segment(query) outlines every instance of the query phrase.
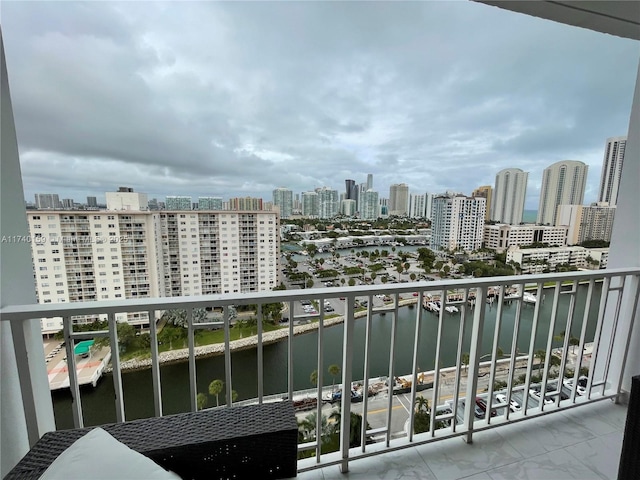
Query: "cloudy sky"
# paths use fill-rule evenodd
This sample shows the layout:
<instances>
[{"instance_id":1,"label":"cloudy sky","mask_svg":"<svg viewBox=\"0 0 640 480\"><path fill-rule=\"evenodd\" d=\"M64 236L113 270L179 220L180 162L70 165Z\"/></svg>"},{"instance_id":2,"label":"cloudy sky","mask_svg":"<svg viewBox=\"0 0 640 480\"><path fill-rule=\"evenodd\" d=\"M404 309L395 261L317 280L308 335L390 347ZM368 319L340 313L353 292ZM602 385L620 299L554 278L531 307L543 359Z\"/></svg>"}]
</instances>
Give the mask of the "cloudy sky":
<instances>
[{"instance_id":1,"label":"cloudy sky","mask_svg":"<svg viewBox=\"0 0 640 480\"><path fill-rule=\"evenodd\" d=\"M346 177L364 183L367 173L374 174L374 187L386 198L391 183L406 182L412 193L458 191L469 194L476 186L494 183L496 172L510 166L530 171L526 208L536 209L542 170L559 159L582 160L590 166L586 202L595 200L606 137L626 135L640 50L637 42L545 21L472 2L259 2L126 2L3 2L0 11L27 200L33 201L33 193L53 193L79 201L127 185L161 200L168 195L261 196L270 201L272 189L283 185L299 193L325 185L343 191Z\"/></svg>"}]
</instances>

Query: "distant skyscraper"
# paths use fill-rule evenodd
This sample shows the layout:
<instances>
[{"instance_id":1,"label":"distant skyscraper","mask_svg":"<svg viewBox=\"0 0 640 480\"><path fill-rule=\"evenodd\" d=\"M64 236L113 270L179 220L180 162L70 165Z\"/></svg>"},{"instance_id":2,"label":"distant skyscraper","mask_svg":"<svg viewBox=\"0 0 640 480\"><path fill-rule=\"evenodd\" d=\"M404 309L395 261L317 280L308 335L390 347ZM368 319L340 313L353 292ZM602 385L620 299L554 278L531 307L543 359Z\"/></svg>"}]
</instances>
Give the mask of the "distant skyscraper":
<instances>
[{"instance_id":1,"label":"distant skyscraper","mask_svg":"<svg viewBox=\"0 0 640 480\"><path fill-rule=\"evenodd\" d=\"M293 194L291 190L283 187L273 189L273 201L274 205L278 206L280 211L280 218L285 219L291 217L293 210Z\"/></svg>"},{"instance_id":2,"label":"distant skyscraper","mask_svg":"<svg viewBox=\"0 0 640 480\"><path fill-rule=\"evenodd\" d=\"M35 194L35 204L37 209L57 209L61 207L61 202L60 202L58 194Z\"/></svg>"},{"instance_id":3,"label":"distant skyscraper","mask_svg":"<svg viewBox=\"0 0 640 480\"><path fill-rule=\"evenodd\" d=\"M372 190L373 188L373 174L368 174L367 177L367 190Z\"/></svg>"},{"instance_id":4,"label":"distant skyscraper","mask_svg":"<svg viewBox=\"0 0 640 480\"><path fill-rule=\"evenodd\" d=\"M221 197L198 197L198 209L203 211L208 210L222 210L223 201Z\"/></svg>"},{"instance_id":5,"label":"distant skyscraper","mask_svg":"<svg viewBox=\"0 0 640 480\"><path fill-rule=\"evenodd\" d=\"M495 185L495 189L490 199L491 205L490 219L502 223L514 225L520 224L522 220L526 195L526 190L528 178L528 173L516 168L508 168L500 171L496 176Z\"/></svg>"},{"instance_id":6,"label":"distant skyscraper","mask_svg":"<svg viewBox=\"0 0 640 480\"><path fill-rule=\"evenodd\" d=\"M486 199L481 197L468 197L458 194L447 194L435 197L433 201L433 208L430 247L435 250L455 250L460 248L466 251L473 251L482 247L484 231L484 221L486 205Z\"/></svg>"},{"instance_id":7,"label":"distant skyscraper","mask_svg":"<svg viewBox=\"0 0 640 480\"><path fill-rule=\"evenodd\" d=\"M355 215L356 211L356 204L355 200L351 199L344 199L341 203L341 213L346 216L352 217Z\"/></svg>"},{"instance_id":8,"label":"distant skyscraper","mask_svg":"<svg viewBox=\"0 0 640 480\"><path fill-rule=\"evenodd\" d=\"M408 216L409 206L409 188L407 184L401 183L403 184L393 184L390 186L389 205L389 215L404 216Z\"/></svg>"},{"instance_id":9,"label":"distant skyscraper","mask_svg":"<svg viewBox=\"0 0 640 480\"><path fill-rule=\"evenodd\" d=\"M606 202L611 206L616 206L618 194L619 184L621 176L627 139L626 135L621 137L613 137L607 139L601 175L598 202Z\"/></svg>"},{"instance_id":10,"label":"distant skyscraper","mask_svg":"<svg viewBox=\"0 0 640 480\"><path fill-rule=\"evenodd\" d=\"M259 211L263 210L263 204L262 198L252 197L237 197L229 199L229 210L248 211Z\"/></svg>"},{"instance_id":11,"label":"distant skyscraper","mask_svg":"<svg viewBox=\"0 0 640 480\"><path fill-rule=\"evenodd\" d=\"M74 203L73 199L63 199L62 202L62 207L65 209L73 209L74 205Z\"/></svg>"},{"instance_id":12,"label":"distant skyscraper","mask_svg":"<svg viewBox=\"0 0 640 480\"><path fill-rule=\"evenodd\" d=\"M362 208L360 214L360 218L368 220L376 220L379 215L379 205L378 192L371 190L366 190L362 195Z\"/></svg>"},{"instance_id":13,"label":"distant skyscraper","mask_svg":"<svg viewBox=\"0 0 640 480\"><path fill-rule=\"evenodd\" d=\"M480 186L472 192L472 197L481 197L486 199L486 209L485 220L490 220L492 201L493 188L488 185L484 186Z\"/></svg>"},{"instance_id":14,"label":"distant skyscraper","mask_svg":"<svg viewBox=\"0 0 640 480\"><path fill-rule=\"evenodd\" d=\"M316 189L316 193L318 193L318 214L319 218L331 218L336 216L339 210L338 191L325 187Z\"/></svg>"},{"instance_id":15,"label":"distant skyscraper","mask_svg":"<svg viewBox=\"0 0 640 480\"><path fill-rule=\"evenodd\" d=\"M616 207L610 206L605 202L592 203L590 206L582 205L559 205L556 225L561 226L566 226L568 229L568 245L576 245L588 240L597 240L610 241L611 237Z\"/></svg>"},{"instance_id":16,"label":"distant skyscraper","mask_svg":"<svg viewBox=\"0 0 640 480\"><path fill-rule=\"evenodd\" d=\"M190 196L167 196L165 203L167 210L192 210L192 200Z\"/></svg>"},{"instance_id":17,"label":"distant skyscraper","mask_svg":"<svg viewBox=\"0 0 640 480\"><path fill-rule=\"evenodd\" d=\"M314 191L307 192L302 192L302 212L303 216L313 218L317 218L319 214L319 199L318 194Z\"/></svg>"},{"instance_id":18,"label":"distant skyscraper","mask_svg":"<svg viewBox=\"0 0 640 480\"><path fill-rule=\"evenodd\" d=\"M347 179L346 181L345 179L345 199L349 199L356 200L357 198L357 193L355 181L351 179Z\"/></svg>"},{"instance_id":19,"label":"distant skyscraper","mask_svg":"<svg viewBox=\"0 0 640 480\"><path fill-rule=\"evenodd\" d=\"M588 166L581 161L565 160L553 164L544 170L540 194L540 199L536 223L554 225L556 224L557 208L560 205L582 205L588 170Z\"/></svg>"},{"instance_id":20,"label":"distant skyscraper","mask_svg":"<svg viewBox=\"0 0 640 480\"><path fill-rule=\"evenodd\" d=\"M410 194L409 216L412 218L426 218L426 207L428 194Z\"/></svg>"},{"instance_id":21,"label":"distant skyscraper","mask_svg":"<svg viewBox=\"0 0 640 480\"><path fill-rule=\"evenodd\" d=\"M93 196L87 196L87 206L91 208L97 208L97 197Z\"/></svg>"}]
</instances>

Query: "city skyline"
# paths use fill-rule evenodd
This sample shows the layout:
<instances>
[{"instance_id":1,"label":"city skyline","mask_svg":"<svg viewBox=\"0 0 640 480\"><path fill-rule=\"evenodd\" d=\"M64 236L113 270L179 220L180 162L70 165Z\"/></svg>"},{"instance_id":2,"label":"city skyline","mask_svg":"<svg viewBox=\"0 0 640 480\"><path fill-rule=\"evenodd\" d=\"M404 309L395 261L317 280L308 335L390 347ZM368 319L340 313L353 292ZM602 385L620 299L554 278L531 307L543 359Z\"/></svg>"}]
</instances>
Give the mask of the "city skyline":
<instances>
[{"instance_id":1,"label":"city skyline","mask_svg":"<svg viewBox=\"0 0 640 480\"><path fill-rule=\"evenodd\" d=\"M530 173L525 209L536 209L543 169L552 162L575 158L591 166L584 202L596 201L604 138L626 134L635 69L636 45L631 41L464 2L438 2L364 5L353 3L313 4L98 4L13 3L3 4L3 31L27 199L40 192L57 192L61 198L84 198L94 192L107 191L125 175L128 184L152 198L173 195L271 198L269 193L283 184L298 193L327 185L338 190L345 178L364 183L368 172L376 176L375 191L386 192L392 183L407 183L412 192L472 191L479 185L492 184L495 172L505 168L519 168ZM320 21L336 26L331 32L313 27Z\"/></svg>"}]
</instances>

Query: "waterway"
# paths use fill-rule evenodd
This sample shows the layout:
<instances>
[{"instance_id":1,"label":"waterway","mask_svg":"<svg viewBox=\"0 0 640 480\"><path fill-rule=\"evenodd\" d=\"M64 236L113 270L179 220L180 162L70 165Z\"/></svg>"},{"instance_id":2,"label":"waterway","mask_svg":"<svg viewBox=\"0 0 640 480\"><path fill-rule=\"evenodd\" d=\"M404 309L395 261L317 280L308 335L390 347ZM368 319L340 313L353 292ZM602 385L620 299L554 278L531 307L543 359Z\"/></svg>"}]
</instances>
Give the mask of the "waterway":
<instances>
[{"instance_id":1,"label":"waterway","mask_svg":"<svg viewBox=\"0 0 640 480\"><path fill-rule=\"evenodd\" d=\"M422 326L419 347L419 366L421 370L431 370L436 363L435 355L437 335L438 316L416 307L401 307L398 313L394 376L411 373L416 316L420 311ZM154 416L151 370L123 373L124 402L127 420ZM94 387L81 388L82 403L86 425L96 425L115 421L115 395L111 376L107 375ZM190 409L189 394L188 363L161 366L161 377L164 414L184 412ZM372 333L370 378L388 375L393 312L383 315L375 314L372 319ZM310 374L316 368L318 333L314 331L293 338L293 354L294 386L295 390L311 388ZM287 341L264 347L264 381L265 395L287 392ZM257 354L254 349L232 353L232 382L240 400L255 397L257 392ZM324 385L331 385L332 379L327 372L328 365L342 363L343 324L324 329ZM442 342L443 347L439 362L442 367L454 365L456 361L457 343L461 314L445 314ZM212 379L224 379L224 356L197 359L197 377L198 391L206 393ZM553 289L546 289L540 311L540 319L534 349L544 349L547 343L554 294ZM57 428L74 428L71 413L71 398L68 391L53 392L54 408ZM363 378L364 349L366 319L357 319L355 327L353 380ZM502 326L498 343L505 353L510 353L514 328L516 303L504 305ZM528 352L531 335L534 306L523 305L517 345L519 352ZM497 306L487 304L481 351L488 354L492 346ZM583 317L587 286L579 286L571 335L579 337ZM564 331L570 303L569 296L561 293L554 335ZM587 323L587 342L593 339L601 288L597 284ZM465 314L465 326L463 352L469 352L473 309L467 306ZM215 405L215 399L210 397L209 406Z\"/></svg>"}]
</instances>

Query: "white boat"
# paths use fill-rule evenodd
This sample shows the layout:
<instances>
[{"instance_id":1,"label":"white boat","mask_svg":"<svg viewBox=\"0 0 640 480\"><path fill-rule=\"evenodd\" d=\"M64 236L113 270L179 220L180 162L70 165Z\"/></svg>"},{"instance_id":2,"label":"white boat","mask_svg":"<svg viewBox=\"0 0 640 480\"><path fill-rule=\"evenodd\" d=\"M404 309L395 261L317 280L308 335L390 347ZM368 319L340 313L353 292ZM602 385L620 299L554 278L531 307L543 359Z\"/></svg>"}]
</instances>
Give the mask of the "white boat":
<instances>
[{"instance_id":1,"label":"white boat","mask_svg":"<svg viewBox=\"0 0 640 480\"><path fill-rule=\"evenodd\" d=\"M526 303L536 303L537 299L537 297L529 292L524 292L523 295L523 301Z\"/></svg>"},{"instance_id":2,"label":"white boat","mask_svg":"<svg viewBox=\"0 0 640 480\"><path fill-rule=\"evenodd\" d=\"M445 307L445 311L446 311L449 313L458 313L459 309L455 306L450 305Z\"/></svg>"}]
</instances>

